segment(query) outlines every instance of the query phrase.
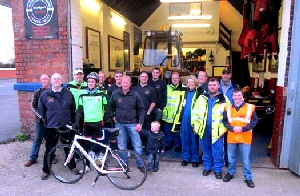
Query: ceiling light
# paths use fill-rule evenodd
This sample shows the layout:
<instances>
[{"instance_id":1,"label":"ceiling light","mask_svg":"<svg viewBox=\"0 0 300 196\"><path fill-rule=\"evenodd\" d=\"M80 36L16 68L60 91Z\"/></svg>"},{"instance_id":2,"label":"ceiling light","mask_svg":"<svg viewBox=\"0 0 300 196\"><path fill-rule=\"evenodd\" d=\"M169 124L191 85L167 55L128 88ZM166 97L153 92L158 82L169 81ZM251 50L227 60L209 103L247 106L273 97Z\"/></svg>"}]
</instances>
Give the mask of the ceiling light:
<instances>
[{"instance_id":1,"label":"ceiling light","mask_svg":"<svg viewBox=\"0 0 300 196\"><path fill-rule=\"evenodd\" d=\"M94 0L85 0L86 3L90 8L95 9L99 11L100 10L100 6L98 1Z\"/></svg>"},{"instance_id":2,"label":"ceiling light","mask_svg":"<svg viewBox=\"0 0 300 196\"><path fill-rule=\"evenodd\" d=\"M189 24L185 23L187 24L173 24L172 27L196 27L194 28L200 27L198 28L205 27L210 27L210 24L204 24L206 23L200 24Z\"/></svg>"},{"instance_id":3,"label":"ceiling light","mask_svg":"<svg viewBox=\"0 0 300 196\"><path fill-rule=\"evenodd\" d=\"M206 15L194 16L188 15L185 15L181 16L169 16L168 19L171 20L192 20L207 19L211 19L212 17L212 15Z\"/></svg>"},{"instance_id":4,"label":"ceiling light","mask_svg":"<svg viewBox=\"0 0 300 196\"><path fill-rule=\"evenodd\" d=\"M123 27L127 24L124 19L115 13L112 13L112 17L111 20L118 25L118 26Z\"/></svg>"}]
</instances>

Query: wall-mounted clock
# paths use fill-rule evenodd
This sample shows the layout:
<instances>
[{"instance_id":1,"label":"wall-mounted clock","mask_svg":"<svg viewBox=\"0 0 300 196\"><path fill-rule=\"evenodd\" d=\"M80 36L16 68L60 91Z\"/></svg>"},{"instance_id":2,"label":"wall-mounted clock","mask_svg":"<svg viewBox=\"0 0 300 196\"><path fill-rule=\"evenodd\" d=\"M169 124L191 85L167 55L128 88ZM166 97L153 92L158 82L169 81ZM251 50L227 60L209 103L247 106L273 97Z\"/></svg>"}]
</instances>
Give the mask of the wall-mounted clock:
<instances>
[{"instance_id":1,"label":"wall-mounted clock","mask_svg":"<svg viewBox=\"0 0 300 196\"><path fill-rule=\"evenodd\" d=\"M206 30L206 32L208 35L212 35L216 32L215 31L214 27L210 26L212 27L208 27Z\"/></svg>"}]
</instances>

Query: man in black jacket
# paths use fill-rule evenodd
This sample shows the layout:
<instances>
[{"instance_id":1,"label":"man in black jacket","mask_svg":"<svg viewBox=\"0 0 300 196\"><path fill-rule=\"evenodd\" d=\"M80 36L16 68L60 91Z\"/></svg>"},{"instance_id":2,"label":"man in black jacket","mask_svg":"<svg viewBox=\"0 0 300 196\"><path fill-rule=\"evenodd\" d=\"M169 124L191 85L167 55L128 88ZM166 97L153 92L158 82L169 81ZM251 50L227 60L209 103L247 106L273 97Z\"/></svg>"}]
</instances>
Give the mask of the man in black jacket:
<instances>
[{"instance_id":1,"label":"man in black jacket","mask_svg":"<svg viewBox=\"0 0 300 196\"><path fill-rule=\"evenodd\" d=\"M121 85L122 87L114 92L110 98L109 103L110 113L110 117L114 119L116 127L120 128L119 135L117 139L118 141L118 146L120 150L127 150L127 136L129 136L131 140L134 149L138 155L142 155L142 144L140 136L138 132L142 130L142 126L144 121L145 112L144 105L142 99L138 93L131 89L131 78L127 76L123 76ZM140 171L144 170L143 163L140 159L137 164ZM127 162L127 156L122 158Z\"/></svg>"},{"instance_id":2,"label":"man in black jacket","mask_svg":"<svg viewBox=\"0 0 300 196\"><path fill-rule=\"evenodd\" d=\"M154 88L149 85L148 84L148 76L147 72L143 71L143 73L142 71L139 78L140 82L140 83L132 88L135 91L140 95L143 101L144 106L145 110L145 116L143 125L143 129L148 130L152 129L151 128L151 124L153 120L153 116L152 112L155 107L157 101L156 100L156 94ZM142 135L141 136L143 146L146 146L147 138Z\"/></svg>"},{"instance_id":3,"label":"man in black jacket","mask_svg":"<svg viewBox=\"0 0 300 196\"><path fill-rule=\"evenodd\" d=\"M75 120L75 113L76 105L75 100L73 94L68 90L62 87L63 82L61 74L56 73L51 76L51 82L52 86L51 89L44 91L40 97L38 105L39 112L44 120L46 130L44 136L46 142L45 147L46 145L46 150L44 156L43 169L43 173L41 177L42 180L47 180L50 174L50 171L47 164L47 156L49 151L57 144L58 140L58 135L55 129L57 127L62 127L68 124L73 124ZM74 171L75 174L79 172L73 164L70 169Z\"/></svg>"},{"instance_id":4,"label":"man in black jacket","mask_svg":"<svg viewBox=\"0 0 300 196\"><path fill-rule=\"evenodd\" d=\"M44 123L41 115L39 114L38 109L38 102L39 98L44 91L50 88L50 77L48 74L44 74L42 75L41 75L40 79L42 86L42 87L35 91L34 92L31 104L31 108L36 118L36 127L35 138L32 145L32 151L31 149L30 159L23 165L26 167L30 167L31 165L36 163L38 158L38 155L40 148L44 135Z\"/></svg>"},{"instance_id":5,"label":"man in black jacket","mask_svg":"<svg viewBox=\"0 0 300 196\"><path fill-rule=\"evenodd\" d=\"M154 88L156 93L157 99L156 105L154 111L154 119L158 121L161 121L162 116L162 112L167 102L167 87L166 82L161 79L160 78L161 72L159 67L154 67L152 70L152 79L149 80L148 84Z\"/></svg>"},{"instance_id":6,"label":"man in black jacket","mask_svg":"<svg viewBox=\"0 0 300 196\"><path fill-rule=\"evenodd\" d=\"M121 88L122 80L123 75L124 75L122 70L116 70L114 76L115 80L115 84L113 84L108 88L107 93L107 97L109 101L110 99L110 98L113 92Z\"/></svg>"}]
</instances>

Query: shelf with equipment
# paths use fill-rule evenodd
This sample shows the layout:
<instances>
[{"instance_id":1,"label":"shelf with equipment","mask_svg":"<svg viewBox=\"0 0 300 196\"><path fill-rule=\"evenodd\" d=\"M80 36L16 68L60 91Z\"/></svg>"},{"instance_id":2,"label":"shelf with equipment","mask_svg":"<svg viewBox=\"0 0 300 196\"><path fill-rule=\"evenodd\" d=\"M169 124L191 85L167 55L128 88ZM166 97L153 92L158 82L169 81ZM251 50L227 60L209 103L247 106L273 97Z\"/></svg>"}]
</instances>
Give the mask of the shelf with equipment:
<instances>
[{"instance_id":1,"label":"shelf with equipment","mask_svg":"<svg viewBox=\"0 0 300 196\"><path fill-rule=\"evenodd\" d=\"M206 50L204 49L197 49L193 52L187 52L185 57L183 61L184 67L185 68L191 72L196 72L200 70L206 70L206 59L207 61Z\"/></svg>"}]
</instances>

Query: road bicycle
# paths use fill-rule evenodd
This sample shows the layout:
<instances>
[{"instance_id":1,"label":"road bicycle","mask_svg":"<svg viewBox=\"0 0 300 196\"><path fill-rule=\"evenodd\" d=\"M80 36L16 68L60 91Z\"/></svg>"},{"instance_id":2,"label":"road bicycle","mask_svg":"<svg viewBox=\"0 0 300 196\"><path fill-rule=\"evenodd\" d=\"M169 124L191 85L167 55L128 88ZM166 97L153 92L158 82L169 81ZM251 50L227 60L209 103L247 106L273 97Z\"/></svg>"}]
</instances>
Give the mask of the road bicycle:
<instances>
[{"instance_id":1,"label":"road bicycle","mask_svg":"<svg viewBox=\"0 0 300 196\"><path fill-rule=\"evenodd\" d=\"M147 172L146 165L142 158L135 152L130 150L113 150L111 147L111 141L115 141L119 131L119 128L103 128L102 133L102 138L99 140L103 140L108 131L110 134L108 145L102 143L92 139L79 135L78 131L67 125L65 128L57 128L58 133L63 134L70 133L71 131L75 131L74 141L70 144L64 144L58 145L50 150L47 159L48 166L52 175L61 182L66 183L74 183L80 180L86 172L86 158L90 163L97 171L97 175L92 185L93 187L100 176L107 176L111 183L120 189L131 190L140 187L145 181L147 177ZM78 141L79 140L84 140L101 146L105 148L104 156L96 156L92 157L88 152L87 153ZM51 164L54 157L59 161L55 164ZM80 172L74 173L75 166Z\"/></svg>"}]
</instances>

